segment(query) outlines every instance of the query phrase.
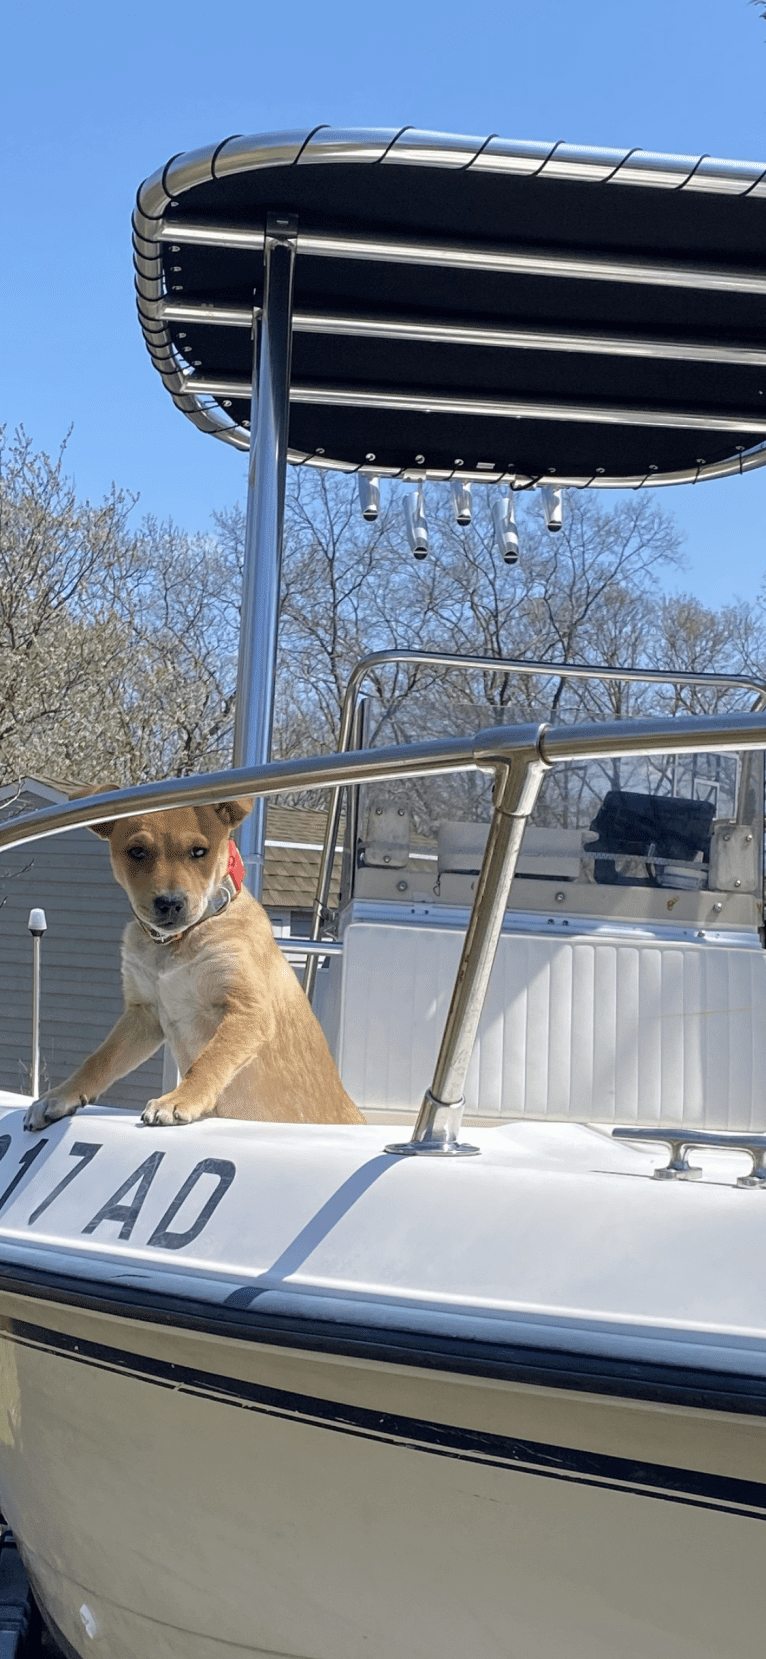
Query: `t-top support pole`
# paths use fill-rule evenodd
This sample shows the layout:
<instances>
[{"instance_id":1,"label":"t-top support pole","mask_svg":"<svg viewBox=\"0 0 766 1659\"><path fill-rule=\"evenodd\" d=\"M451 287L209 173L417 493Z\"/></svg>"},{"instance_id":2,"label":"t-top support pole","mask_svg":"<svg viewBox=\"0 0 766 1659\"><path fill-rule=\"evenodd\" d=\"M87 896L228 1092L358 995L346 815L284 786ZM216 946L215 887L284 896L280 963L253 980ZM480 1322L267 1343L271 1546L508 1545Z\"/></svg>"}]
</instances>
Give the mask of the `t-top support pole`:
<instances>
[{"instance_id":1,"label":"t-top support pole","mask_svg":"<svg viewBox=\"0 0 766 1659\"><path fill-rule=\"evenodd\" d=\"M292 215L269 214L265 229L263 303L260 324L255 327L243 589L233 755L234 767L257 766L269 762L271 755L280 596L283 529L289 418L293 283L298 220ZM262 896L266 803L261 797L241 827L239 837L247 887L258 900Z\"/></svg>"}]
</instances>

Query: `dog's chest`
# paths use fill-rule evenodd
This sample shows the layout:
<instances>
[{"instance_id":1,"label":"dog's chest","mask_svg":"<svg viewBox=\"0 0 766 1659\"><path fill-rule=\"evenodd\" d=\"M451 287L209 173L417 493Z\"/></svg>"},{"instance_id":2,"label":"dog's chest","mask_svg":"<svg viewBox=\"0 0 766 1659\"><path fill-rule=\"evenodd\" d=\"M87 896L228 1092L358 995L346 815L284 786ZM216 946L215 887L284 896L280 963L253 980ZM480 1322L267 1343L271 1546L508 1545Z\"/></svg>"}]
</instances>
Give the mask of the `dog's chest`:
<instances>
[{"instance_id":1,"label":"dog's chest","mask_svg":"<svg viewBox=\"0 0 766 1659\"><path fill-rule=\"evenodd\" d=\"M153 1007L165 1035L171 1039L179 1036L196 1047L196 1040L207 1040L220 1021L226 1004L227 988L224 964L215 950L173 953L163 946L133 949L126 943L124 962L126 981L139 996Z\"/></svg>"}]
</instances>

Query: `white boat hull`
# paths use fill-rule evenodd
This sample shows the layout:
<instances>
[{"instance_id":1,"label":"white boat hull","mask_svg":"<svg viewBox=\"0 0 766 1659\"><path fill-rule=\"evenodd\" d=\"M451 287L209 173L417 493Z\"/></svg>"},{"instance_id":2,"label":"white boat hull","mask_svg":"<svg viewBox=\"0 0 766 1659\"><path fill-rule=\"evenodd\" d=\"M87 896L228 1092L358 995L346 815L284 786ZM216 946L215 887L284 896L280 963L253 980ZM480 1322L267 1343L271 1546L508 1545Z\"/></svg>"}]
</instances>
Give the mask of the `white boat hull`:
<instances>
[{"instance_id":1,"label":"white boat hull","mask_svg":"<svg viewBox=\"0 0 766 1659\"><path fill-rule=\"evenodd\" d=\"M235 1655L343 1659L760 1659L764 1640L758 1587L766 1533L766 1285L757 1267L766 1247L766 1197L735 1187L747 1156L711 1153L700 1182L654 1182L664 1152L631 1147L575 1125L524 1124L477 1133L482 1157L454 1162L387 1158L381 1131L225 1123L150 1133L125 1113L91 1109L33 1139L11 1108L0 1122L0 1506L13 1529L39 1599L67 1654L115 1659L229 1659Z\"/></svg>"},{"instance_id":2,"label":"white boat hull","mask_svg":"<svg viewBox=\"0 0 766 1659\"><path fill-rule=\"evenodd\" d=\"M488 1659L557 1659L564 1653L587 1659L755 1659L764 1645L758 1585L766 1536L766 1488L751 1479L766 1463L764 1418L518 1383L456 1371L253 1343L17 1297L3 1299L0 1490L33 1584L50 1619L78 1656L97 1652L111 1659L218 1659L239 1654L317 1659L464 1659L468 1654Z\"/></svg>"}]
</instances>

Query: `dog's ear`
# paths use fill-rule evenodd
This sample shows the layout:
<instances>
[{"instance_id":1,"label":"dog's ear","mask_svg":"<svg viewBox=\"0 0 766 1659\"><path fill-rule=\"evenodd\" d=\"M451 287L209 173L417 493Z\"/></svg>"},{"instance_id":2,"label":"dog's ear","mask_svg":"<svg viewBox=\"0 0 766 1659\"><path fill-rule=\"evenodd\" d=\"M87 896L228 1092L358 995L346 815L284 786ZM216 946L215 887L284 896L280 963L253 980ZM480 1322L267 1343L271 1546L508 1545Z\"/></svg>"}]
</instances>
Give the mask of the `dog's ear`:
<instances>
[{"instance_id":1,"label":"dog's ear","mask_svg":"<svg viewBox=\"0 0 766 1659\"><path fill-rule=\"evenodd\" d=\"M253 806L253 798L247 797L242 797L214 805L214 811L222 822L229 827L233 827L240 823L251 811Z\"/></svg>"},{"instance_id":2,"label":"dog's ear","mask_svg":"<svg viewBox=\"0 0 766 1659\"><path fill-rule=\"evenodd\" d=\"M69 799L73 801L108 792L117 786L109 784L96 786L90 786L76 790L70 794ZM117 819L88 826L90 830L101 838L109 839L116 826Z\"/></svg>"}]
</instances>

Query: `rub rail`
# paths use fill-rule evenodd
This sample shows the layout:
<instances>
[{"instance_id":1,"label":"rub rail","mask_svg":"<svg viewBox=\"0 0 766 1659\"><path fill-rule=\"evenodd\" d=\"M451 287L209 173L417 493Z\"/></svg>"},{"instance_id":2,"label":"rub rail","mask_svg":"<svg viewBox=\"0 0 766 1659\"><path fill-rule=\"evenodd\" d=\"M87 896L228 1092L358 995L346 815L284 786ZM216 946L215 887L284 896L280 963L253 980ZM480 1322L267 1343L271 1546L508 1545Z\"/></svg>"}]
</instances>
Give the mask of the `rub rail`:
<instances>
[{"instance_id":1,"label":"rub rail","mask_svg":"<svg viewBox=\"0 0 766 1659\"><path fill-rule=\"evenodd\" d=\"M0 849L22 845L70 829L184 805L210 804L248 794L259 798L297 788L347 785L476 768L494 776L494 811L431 1089L426 1090L411 1141L387 1148L394 1153L456 1156L474 1151L458 1141L464 1106L463 1089L527 819L533 808L544 773L550 766L565 761L635 755L749 751L766 747L766 712L549 728L533 725L491 728L470 739L434 741L370 752L344 753L238 769L106 793L18 818L0 830Z\"/></svg>"}]
</instances>

